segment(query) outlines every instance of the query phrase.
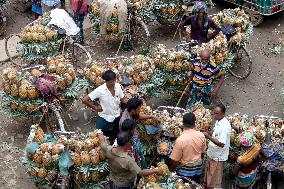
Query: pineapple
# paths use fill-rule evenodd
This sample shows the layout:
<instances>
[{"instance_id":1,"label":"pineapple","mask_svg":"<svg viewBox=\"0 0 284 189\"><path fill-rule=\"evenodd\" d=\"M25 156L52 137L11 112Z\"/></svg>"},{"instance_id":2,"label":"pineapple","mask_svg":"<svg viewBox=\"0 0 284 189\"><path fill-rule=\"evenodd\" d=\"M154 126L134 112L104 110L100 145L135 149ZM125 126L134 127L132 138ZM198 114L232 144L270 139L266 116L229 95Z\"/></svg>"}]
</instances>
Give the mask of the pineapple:
<instances>
[{"instance_id":1,"label":"pineapple","mask_svg":"<svg viewBox=\"0 0 284 189\"><path fill-rule=\"evenodd\" d=\"M169 150L168 143L167 142L163 142L159 144L159 151L162 153L167 153Z\"/></svg>"},{"instance_id":2,"label":"pineapple","mask_svg":"<svg viewBox=\"0 0 284 189\"><path fill-rule=\"evenodd\" d=\"M34 77L38 77L43 74L39 71L40 70L34 69L31 71L31 75Z\"/></svg>"},{"instance_id":3,"label":"pineapple","mask_svg":"<svg viewBox=\"0 0 284 189\"><path fill-rule=\"evenodd\" d=\"M64 78L63 78L59 76L59 77L56 78L56 86L59 91L61 91L65 89L65 84L66 86L65 82Z\"/></svg>"},{"instance_id":4,"label":"pineapple","mask_svg":"<svg viewBox=\"0 0 284 189\"><path fill-rule=\"evenodd\" d=\"M83 165L89 165L91 160L89 155L88 152L84 151L82 151L81 154L81 160Z\"/></svg>"},{"instance_id":5,"label":"pineapple","mask_svg":"<svg viewBox=\"0 0 284 189\"><path fill-rule=\"evenodd\" d=\"M64 74L65 78L65 82L68 87L70 87L71 86L73 82L73 78L67 73Z\"/></svg>"},{"instance_id":6,"label":"pineapple","mask_svg":"<svg viewBox=\"0 0 284 189\"><path fill-rule=\"evenodd\" d=\"M95 165L99 163L100 161L100 157L98 153L94 148L90 153L90 159L92 164Z\"/></svg>"},{"instance_id":7,"label":"pineapple","mask_svg":"<svg viewBox=\"0 0 284 189\"><path fill-rule=\"evenodd\" d=\"M9 94L11 91L10 84L5 82L3 88L3 90L4 92Z\"/></svg>"},{"instance_id":8,"label":"pineapple","mask_svg":"<svg viewBox=\"0 0 284 189\"><path fill-rule=\"evenodd\" d=\"M25 85L21 85L19 88L19 96L21 100L22 98L22 100L27 98L28 94L27 93L27 87L29 86Z\"/></svg>"},{"instance_id":9,"label":"pineapple","mask_svg":"<svg viewBox=\"0 0 284 189\"><path fill-rule=\"evenodd\" d=\"M17 110L21 112L25 112L26 110L26 106L23 104L19 104L17 108Z\"/></svg>"},{"instance_id":10,"label":"pineapple","mask_svg":"<svg viewBox=\"0 0 284 189\"><path fill-rule=\"evenodd\" d=\"M35 99L39 97L39 91L37 90L35 86L30 85L27 89L27 93L28 99Z\"/></svg>"},{"instance_id":11,"label":"pineapple","mask_svg":"<svg viewBox=\"0 0 284 189\"><path fill-rule=\"evenodd\" d=\"M64 149L64 145L60 144L56 144L52 146L52 150L50 151L52 151L52 155L59 155L62 151Z\"/></svg>"},{"instance_id":12,"label":"pineapple","mask_svg":"<svg viewBox=\"0 0 284 189\"><path fill-rule=\"evenodd\" d=\"M65 71L66 67L63 63L59 63L56 68L56 73L59 75L63 75Z\"/></svg>"},{"instance_id":13,"label":"pineapple","mask_svg":"<svg viewBox=\"0 0 284 189\"><path fill-rule=\"evenodd\" d=\"M48 165L52 162L52 158L50 154L51 153L45 152L42 158L42 161L43 165Z\"/></svg>"},{"instance_id":14,"label":"pineapple","mask_svg":"<svg viewBox=\"0 0 284 189\"><path fill-rule=\"evenodd\" d=\"M17 105L16 103L11 102L10 105L10 109L12 110L16 110L18 106Z\"/></svg>"},{"instance_id":15,"label":"pineapple","mask_svg":"<svg viewBox=\"0 0 284 189\"><path fill-rule=\"evenodd\" d=\"M81 156L77 153L75 153L71 155L71 158L75 165L76 166L78 167L81 166L82 162L81 164Z\"/></svg>"},{"instance_id":16,"label":"pineapple","mask_svg":"<svg viewBox=\"0 0 284 189\"><path fill-rule=\"evenodd\" d=\"M40 168L38 172L38 177L42 179L43 179L47 176L47 172L45 168Z\"/></svg>"},{"instance_id":17,"label":"pineapple","mask_svg":"<svg viewBox=\"0 0 284 189\"><path fill-rule=\"evenodd\" d=\"M170 172L168 167L165 163L161 162L159 163L158 164L158 168L160 171L161 173L162 171L162 175L165 176L166 176L170 174Z\"/></svg>"},{"instance_id":18,"label":"pineapple","mask_svg":"<svg viewBox=\"0 0 284 189\"><path fill-rule=\"evenodd\" d=\"M98 182L100 179L100 174L97 172L95 171L91 173L91 177L93 182Z\"/></svg>"},{"instance_id":19,"label":"pineapple","mask_svg":"<svg viewBox=\"0 0 284 189\"><path fill-rule=\"evenodd\" d=\"M32 160L33 160L34 156L34 154L32 153L27 152L29 153L26 154L29 159Z\"/></svg>"},{"instance_id":20,"label":"pineapple","mask_svg":"<svg viewBox=\"0 0 284 189\"><path fill-rule=\"evenodd\" d=\"M42 163L43 153L39 150L38 149L34 155L34 160L37 164L41 164Z\"/></svg>"},{"instance_id":21,"label":"pineapple","mask_svg":"<svg viewBox=\"0 0 284 189\"><path fill-rule=\"evenodd\" d=\"M31 168L30 172L29 172L31 176L36 177L37 175L37 171L33 168Z\"/></svg>"},{"instance_id":22,"label":"pineapple","mask_svg":"<svg viewBox=\"0 0 284 189\"><path fill-rule=\"evenodd\" d=\"M46 152L48 152L50 148L50 145L52 144L48 143L42 143L40 146L40 150L45 153Z\"/></svg>"},{"instance_id":23,"label":"pineapple","mask_svg":"<svg viewBox=\"0 0 284 189\"><path fill-rule=\"evenodd\" d=\"M104 81L101 77L97 77L95 80L96 85L98 86L103 84L104 82Z\"/></svg>"},{"instance_id":24,"label":"pineapple","mask_svg":"<svg viewBox=\"0 0 284 189\"><path fill-rule=\"evenodd\" d=\"M13 97L17 97L19 94L18 86L15 84L14 83L11 87L11 94Z\"/></svg>"},{"instance_id":25,"label":"pineapple","mask_svg":"<svg viewBox=\"0 0 284 189\"><path fill-rule=\"evenodd\" d=\"M92 142L93 142L94 147L98 147L100 145L100 141L97 135L96 137L94 137Z\"/></svg>"},{"instance_id":26,"label":"pineapple","mask_svg":"<svg viewBox=\"0 0 284 189\"><path fill-rule=\"evenodd\" d=\"M69 67L67 73L73 78L71 79L75 79L76 75L76 74L75 70L71 67Z\"/></svg>"},{"instance_id":27,"label":"pineapple","mask_svg":"<svg viewBox=\"0 0 284 189\"><path fill-rule=\"evenodd\" d=\"M44 135L38 134L36 134L33 140L35 142L41 142L39 143L43 142L44 138Z\"/></svg>"},{"instance_id":28,"label":"pineapple","mask_svg":"<svg viewBox=\"0 0 284 189\"><path fill-rule=\"evenodd\" d=\"M84 143L83 147L84 151L85 151L89 152L94 146L93 142L90 140L86 140Z\"/></svg>"}]
</instances>

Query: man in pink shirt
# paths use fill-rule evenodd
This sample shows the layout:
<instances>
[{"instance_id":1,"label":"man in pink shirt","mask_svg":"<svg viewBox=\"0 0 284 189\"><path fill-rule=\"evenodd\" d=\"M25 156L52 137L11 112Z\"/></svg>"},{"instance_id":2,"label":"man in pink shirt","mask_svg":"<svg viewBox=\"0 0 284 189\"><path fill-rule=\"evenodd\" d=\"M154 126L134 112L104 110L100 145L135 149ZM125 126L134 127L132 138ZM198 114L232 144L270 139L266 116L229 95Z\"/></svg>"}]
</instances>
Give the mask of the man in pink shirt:
<instances>
[{"instance_id":1,"label":"man in pink shirt","mask_svg":"<svg viewBox=\"0 0 284 189\"><path fill-rule=\"evenodd\" d=\"M72 7L74 14L74 18L75 22L80 29L80 41L78 42L83 43L84 41L84 37L83 26L84 18L86 15L88 11L88 0L72 0Z\"/></svg>"},{"instance_id":2,"label":"man in pink shirt","mask_svg":"<svg viewBox=\"0 0 284 189\"><path fill-rule=\"evenodd\" d=\"M170 156L171 161L171 165L170 167L171 171L176 171L177 174L181 176L187 177L193 180L198 183L200 183L200 179L202 174L202 161L201 154L205 153L206 147L206 139L203 133L194 129L195 127L195 123L196 119L194 113L186 113L183 117L183 131L181 135L176 139L174 147L172 152Z\"/></svg>"}]
</instances>

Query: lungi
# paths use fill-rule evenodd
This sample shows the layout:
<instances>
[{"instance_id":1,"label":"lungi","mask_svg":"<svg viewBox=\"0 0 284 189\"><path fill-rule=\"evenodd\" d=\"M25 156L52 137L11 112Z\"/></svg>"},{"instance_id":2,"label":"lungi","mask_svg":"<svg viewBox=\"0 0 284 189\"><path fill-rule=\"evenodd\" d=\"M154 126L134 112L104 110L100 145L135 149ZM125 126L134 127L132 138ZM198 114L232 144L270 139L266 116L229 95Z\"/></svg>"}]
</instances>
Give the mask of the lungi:
<instances>
[{"instance_id":1,"label":"lungi","mask_svg":"<svg viewBox=\"0 0 284 189\"><path fill-rule=\"evenodd\" d=\"M101 129L104 135L110 138L109 139L110 144L113 144L119 131L119 123L120 117L114 118L116 119L112 122L109 122L107 121L103 118L99 116L97 116L96 121L96 129Z\"/></svg>"},{"instance_id":2,"label":"lungi","mask_svg":"<svg viewBox=\"0 0 284 189\"><path fill-rule=\"evenodd\" d=\"M184 164L178 167L176 173L181 176L186 177L187 177L198 183L200 183L201 176L203 172L202 169L202 161L193 163L185 164Z\"/></svg>"},{"instance_id":3,"label":"lungi","mask_svg":"<svg viewBox=\"0 0 284 189\"><path fill-rule=\"evenodd\" d=\"M224 162L222 161L217 161L210 159L208 159L206 165L205 171L205 175L204 182L207 187L212 188L221 188L222 184L222 179L224 166Z\"/></svg>"},{"instance_id":4,"label":"lungi","mask_svg":"<svg viewBox=\"0 0 284 189\"><path fill-rule=\"evenodd\" d=\"M115 185L113 181L109 181L109 189L134 189L134 184L133 184L130 186L126 187L122 187Z\"/></svg>"}]
</instances>

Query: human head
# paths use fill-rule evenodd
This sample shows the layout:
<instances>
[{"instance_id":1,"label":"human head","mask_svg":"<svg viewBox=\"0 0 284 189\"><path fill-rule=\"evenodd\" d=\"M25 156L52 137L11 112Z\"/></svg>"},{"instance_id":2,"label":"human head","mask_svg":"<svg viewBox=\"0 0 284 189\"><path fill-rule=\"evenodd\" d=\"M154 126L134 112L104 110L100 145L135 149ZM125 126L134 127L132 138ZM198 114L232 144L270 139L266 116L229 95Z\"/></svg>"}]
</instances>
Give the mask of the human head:
<instances>
[{"instance_id":1,"label":"human head","mask_svg":"<svg viewBox=\"0 0 284 189\"><path fill-rule=\"evenodd\" d=\"M211 55L209 50L205 50L207 49L203 50L200 52L200 61L205 65L206 64L207 65L210 61L210 55Z\"/></svg>"},{"instance_id":2,"label":"human head","mask_svg":"<svg viewBox=\"0 0 284 189\"><path fill-rule=\"evenodd\" d=\"M193 113L185 113L183 116L183 122L184 128L194 128L195 126L196 117L195 116Z\"/></svg>"},{"instance_id":3,"label":"human head","mask_svg":"<svg viewBox=\"0 0 284 189\"><path fill-rule=\"evenodd\" d=\"M215 108L214 110L215 118L215 119L219 121L220 120L224 118L225 116L226 111L226 107L222 104L218 104Z\"/></svg>"},{"instance_id":4,"label":"human head","mask_svg":"<svg viewBox=\"0 0 284 189\"><path fill-rule=\"evenodd\" d=\"M130 139L130 136L128 132L119 132L117 136L117 145L120 147L127 147L125 146L129 143Z\"/></svg>"},{"instance_id":5,"label":"human head","mask_svg":"<svg viewBox=\"0 0 284 189\"><path fill-rule=\"evenodd\" d=\"M194 12L196 15L200 17L204 17L207 13L208 9L206 4L205 3L200 1L196 1L194 5Z\"/></svg>"},{"instance_id":6,"label":"human head","mask_svg":"<svg viewBox=\"0 0 284 189\"><path fill-rule=\"evenodd\" d=\"M129 101L128 99L127 106L127 110L130 116L135 119L139 117L140 109L143 103L144 102L140 99L136 97L133 98L132 97Z\"/></svg>"},{"instance_id":7,"label":"human head","mask_svg":"<svg viewBox=\"0 0 284 189\"><path fill-rule=\"evenodd\" d=\"M114 87L116 80L116 75L112 70L109 70L105 71L102 77L103 80L105 80L107 87Z\"/></svg>"},{"instance_id":8,"label":"human head","mask_svg":"<svg viewBox=\"0 0 284 189\"><path fill-rule=\"evenodd\" d=\"M125 120L124 120L121 126L121 129L122 131L132 133L135 128L137 124L133 119L127 119Z\"/></svg>"},{"instance_id":9,"label":"human head","mask_svg":"<svg viewBox=\"0 0 284 189\"><path fill-rule=\"evenodd\" d=\"M237 136L238 143L241 144L242 147L247 148L251 147L254 143L255 145L256 139L254 135L252 130L247 130L245 131L244 131Z\"/></svg>"}]
</instances>

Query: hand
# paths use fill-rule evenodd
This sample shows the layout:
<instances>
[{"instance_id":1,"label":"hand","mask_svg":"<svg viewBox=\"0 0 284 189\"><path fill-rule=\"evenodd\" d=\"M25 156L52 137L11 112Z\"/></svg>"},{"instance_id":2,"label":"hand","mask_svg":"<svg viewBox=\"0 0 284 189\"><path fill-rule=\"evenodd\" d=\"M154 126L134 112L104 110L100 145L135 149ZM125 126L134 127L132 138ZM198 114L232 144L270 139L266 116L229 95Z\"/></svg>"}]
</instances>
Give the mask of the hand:
<instances>
[{"instance_id":1,"label":"hand","mask_svg":"<svg viewBox=\"0 0 284 189\"><path fill-rule=\"evenodd\" d=\"M210 135L206 132L201 132L204 134L205 138L208 138L209 136Z\"/></svg>"},{"instance_id":2,"label":"hand","mask_svg":"<svg viewBox=\"0 0 284 189\"><path fill-rule=\"evenodd\" d=\"M211 99L214 99L212 100L216 99L217 94L215 93L217 92L212 91L210 95Z\"/></svg>"},{"instance_id":3,"label":"hand","mask_svg":"<svg viewBox=\"0 0 284 189\"><path fill-rule=\"evenodd\" d=\"M98 105L94 107L94 110L97 112L102 112L103 110L101 106L99 105Z\"/></svg>"},{"instance_id":4,"label":"hand","mask_svg":"<svg viewBox=\"0 0 284 189\"><path fill-rule=\"evenodd\" d=\"M100 133L98 134L100 142L105 142L105 140L106 140L104 135L102 134L104 133Z\"/></svg>"},{"instance_id":5,"label":"hand","mask_svg":"<svg viewBox=\"0 0 284 189\"><path fill-rule=\"evenodd\" d=\"M163 174L162 170L158 169L155 170L155 171L158 176L163 176Z\"/></svg>"}]
</instances>

